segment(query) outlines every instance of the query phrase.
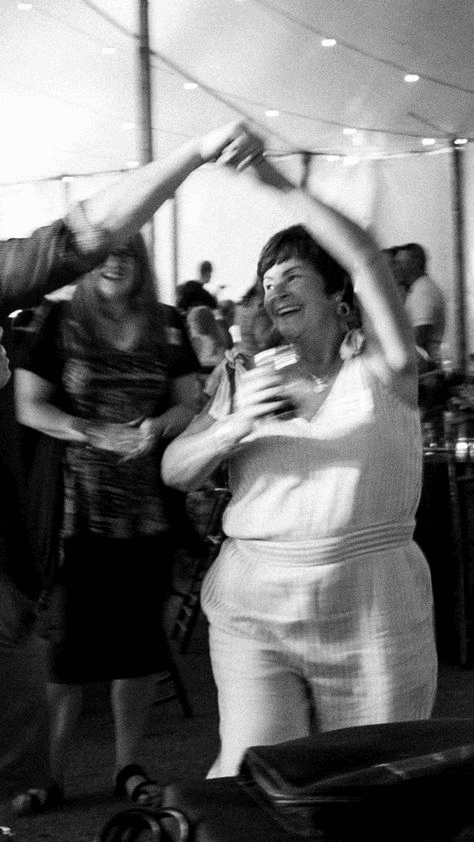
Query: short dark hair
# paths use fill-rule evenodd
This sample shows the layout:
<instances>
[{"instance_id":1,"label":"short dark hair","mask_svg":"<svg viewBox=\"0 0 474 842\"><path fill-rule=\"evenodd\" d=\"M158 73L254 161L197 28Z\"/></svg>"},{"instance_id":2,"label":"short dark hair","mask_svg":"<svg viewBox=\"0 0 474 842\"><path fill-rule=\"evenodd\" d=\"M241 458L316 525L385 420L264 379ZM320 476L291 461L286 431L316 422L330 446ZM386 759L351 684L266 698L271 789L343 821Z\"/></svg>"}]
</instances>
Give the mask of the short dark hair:
<instances>
[{"instance_id":1,"label":"short dark hair","mask_svg":"<svg viewBox=\"0 0 474 842\"><path fill-rule=\"evenodd\" d=\"M409 253L411 257L413 265L415 266L416 270L423 274L426 272L427 257L425 249L418 243L414 242L410 242L398 247L398 251L405 251Z\"/></svg>"},{"instance_id":2,"label":"short dark hair","mask_svg":"<svg viewBox=\"0 0 474 842\"><path fill-rule=\"evenodd\" d=\"M279 231L270 238L262 249L257 266L257 276L261 284L265 274L273 265L281 263L293 257L308 261L323 279L325 294L330 295L340 290L346 291L348 287L352 287L348 273L312 236L303 225L298 224ZM348 303L353 303L350 299Z\"/></svg>"},{"instance_id":3,"label":"short dark hair","mask_svg":"<svg viewBox=\"0 0 474 842\"><path fill-rule=\"evenodd\" d=\"M212 272L213 268L212 264L209 260L205 260L200 263L199 268L199 272L201 275L204 274L208 274Z\"/></svg>"},{"instance_id":4,"label":"short dark hair","mask_svg":"<svg viewBox=\"0 0 474 842\"><path fill-rule=\"evenodd\" d=\"M176 291L177 297L177 306L180 311L187 312L191 307L198 306L207 306L213 309L217 308L217 301L214 296L210 293L197 281L189 281L178 286Z\"/></svg>"}]
</instances>

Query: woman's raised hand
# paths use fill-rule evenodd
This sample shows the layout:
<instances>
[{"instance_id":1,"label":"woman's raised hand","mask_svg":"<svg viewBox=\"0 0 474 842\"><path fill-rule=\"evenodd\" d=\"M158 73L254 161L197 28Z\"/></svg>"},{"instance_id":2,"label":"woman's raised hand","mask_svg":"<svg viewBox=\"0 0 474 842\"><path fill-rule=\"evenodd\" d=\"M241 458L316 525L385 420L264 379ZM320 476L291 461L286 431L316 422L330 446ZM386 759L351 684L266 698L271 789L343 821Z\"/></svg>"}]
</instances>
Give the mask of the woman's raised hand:
<instances>
[{"instance_id":1,"label":"woman's raised hand","mask_svg":"<svg viewBox=\"0 0 474 842\"><path fill-rule=\"evenodd\" d=\"M200 140L199 151L203 162L213 161L237 169L243 169L256 155L260 155L264 149L262 140L249 129L244 121L234 121L207 134Z\"/></svg>"}]
</instances>

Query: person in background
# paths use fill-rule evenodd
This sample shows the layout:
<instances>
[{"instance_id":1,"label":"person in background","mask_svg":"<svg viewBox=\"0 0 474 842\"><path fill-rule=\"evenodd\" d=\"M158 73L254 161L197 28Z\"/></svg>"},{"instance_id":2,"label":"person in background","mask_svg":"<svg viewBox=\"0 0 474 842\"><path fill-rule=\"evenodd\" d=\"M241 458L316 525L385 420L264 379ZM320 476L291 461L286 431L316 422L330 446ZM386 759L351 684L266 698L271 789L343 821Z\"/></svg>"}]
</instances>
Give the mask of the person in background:
<instances>
[{"instance_id":1,"label":"person in background","mask_svg":"<svg viewBox=\"0 0 474 842\"><path fill-rule=\"evenodd\" d=\"M237 305L237 322L240 334L239 349L252 356L258 352L277 345L280 338L278 333L264 306L264 298L262 286L257 278L254 283L247 291Z\"/></svg>"},{"instance_id":2,"label":"person in background","mask_svg":"<svg viewBox=\"0 0 474 842\"><path fill-rule=\"evenodd\" d=\"M205 260L200 263L198 267L198 278L178 285L177 290L177 308L184 314L188 313L192 307L201 306L207 306L216 311L218 307L217 299L205 286L210 282L213 270L212 262Z\"/></svg>"},{"instance_id":3,"label":"person in background","mask_svg":"<svg viewBox=\"0 0 474 842\"><path fill-rule=\"evenodd\" d=\"M225 369L209 406L166 449L162 462L163 480L178 489L198 488L222 462L229 462L230 498L223 517L224 542L202 585L201 601L209 622L211 661L218 694L221 748L209 777L236 775L246 748L304 737L314 728L324 731L367 724L428 718L431 714L437 683L437 660L433 626L432 588L428 563L412 538L423 473L415 348L412 328L385 258L370 233L320 199L297 189L262 155L263 143L248 129L220 158L232 165L237 151L263 186L299 223L276 233L262 249L257 269L267 312L285 343L291 344L292 378L269 362L235 374L235 395ZM363 328L351 328L354 285ZM294 411L279 416L290 400Z\"/></svg>"},{"instance_id":4,"label":"person in background","mask_svg":"<svg viewBox=\"0 0 474 842\"><path fill-rule=\"evenodd\" d=\"M222 299L219 304L219 313L224 327L228 332L231 342L231 347L238 339L239 333L236 324L236 303L231 299Z\"/></svg>"},{"instance_id":5,"label":"person in background","mask_svg":"<svg viewBox=\"0 0 474 842\"><path fill-rule=\"evenodd\" d=\"M201 280L187 282L177 287L177 306L179 311L185 319L192 343L201 365L203 375L208 375L223 357L225 350L232 347L233 341L216 298L209 293L203 286Z\"/></svg>"},{"instance_id":6,"label":"person in background","mask_svg":"<svg viewBox=\"0 0 474 842\"><path fill-rule=\"evenodd\" d=\"M408 243L397 247L394 259L400 281L406 290L405 304L410 320L415 332L415 340L418 347L426 354L428 361L434 363L437 367L441 367L441 346L444 334L446 321L446 304L443 294L437 285L427 273L427 261L425 249L419 243Z\"/></svg>"},{"instance_id":7,"label":"person in background","mask_svg":"<svg viewBox=\"0 0 474 842\"><path fill-rule=\"evenodd\" d=\"M282 340L267 312L264 307L263 291L261 285L257 279L244 295L236 307L237 313L237 325L239 329L239 339L225 353L224 359L208 376L203 387L203 396L209 398L214 395L223 376L223 370L246 370L252 367L254 355L261 351L277 346Z\"/></svg>"},{"instance_id":8,"label":"person in background","mask_svg":"<svg viewBox=\"0 0 474 842\"><path fill-rule=\"evenodd\" d=\"M208 375L224 357L226 351L232 344L232 340L223 322L219 322L211 308L202 305L191 308L187 313L186 322L189 336L195 352L199 360L203 375Z\"/></svg>"},{"instance_id":9,"label":"person in background","mask_svg":"<svg viewBox=\"0 0 474 842\"><path fill-rule=\"evenodd\" d=\"M215 311L218 306L217 299L206 290L202 286L198 280L191 280L177 286L177 306L180 312L185 316L190 309L199 306L206 306Z\"/></svg>"},{"instance_id":10,"label":"person in background","mask_svg":"<svg viewBox=\"0 0 474 842\"><path fill-rule=\"evenodd\" d=\"M122 249L114 252L76 288L71 301L53 303L30 352L30 360L15 372L17 413L20 423L66 443L63 459L64 506L60 533L61 561L56 580L63 588L63 607L54 624L65 632L51 643L51 669L48 687L51 710L52 791L59 803L63 800L66 751L81 709L83 684L110 681L116 740L116 791L141 804L155 803L160 789L136 762L143 730L156 685L156 673L166 668L168 655L161 614L169 583L172 556L169 524L159 472L160 454L165 442L184 429L198 408L197 362L176 309L157 302L156 288L143 241L138 236ZM16 798L24 814L37 804L37 791Z\"/></svg>"},{"instance_id":11,"label":"person in background","mask_svg":"<svg viewBox=\"0 0 474 842\"><path fill-rule=\"evenodd\" d=\"M3 489L9 489L2 502L0 531L0 703L2 714L0 725L0 801L2 813L9 817L9 797L31 786L39 786L38 802L41 807L47 800L51 774L48 761L49 748L45 669L38 650L38 641L33 633L36 601L42 588L42 580L34 561L26 529L26 495L12 408L7 400L1 407L0 457ZM129 174L125 178L72 207L67 216L33 232L30 237L0 241L0 323L5 324L12 310L36 306L47 293L68 284L99 265L112 250L123 246L173 193L187 176L202 164L212 161L234 139L240 135L240 124L232 123L190 141L162 161L155 161ZM1 352L3 380L8 376L6 356Z\"/></svg>"},{"instance_id":12,"label":"person in background","mask_svg":"<svg viewBox=\"0 0 474 842\"><path fill-rule=\"evenodd\" d=\"M199 264L198 271L198 279L200 284L204 287L210 284L213 272L213 267L212 263L208 260L204 260Z\"/></svg>"}]
</instances>

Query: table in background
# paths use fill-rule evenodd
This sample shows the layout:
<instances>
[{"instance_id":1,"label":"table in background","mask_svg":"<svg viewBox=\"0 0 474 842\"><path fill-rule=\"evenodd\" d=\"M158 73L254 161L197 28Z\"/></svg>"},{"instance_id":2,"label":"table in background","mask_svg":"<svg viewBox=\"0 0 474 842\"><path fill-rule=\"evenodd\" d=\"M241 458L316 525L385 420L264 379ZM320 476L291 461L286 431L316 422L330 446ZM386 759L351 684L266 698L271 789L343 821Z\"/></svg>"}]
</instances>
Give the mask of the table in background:
<instances>
[{"instance_id":1,"label":"table in background","mask_svg":"<svg viewBox=\"0 0 474 842\"><path fill-rule=\"evenodd\" d=\"M472 588L474 564L474 447L465 453L442 447L425 448L423 488L417 514L417 522L414 537L426 556L431 572L433 585L437 644L439 658L444 662L467 666L470 661L472 643L470 636L472 609Z\"/></svg>"}]
</instances>

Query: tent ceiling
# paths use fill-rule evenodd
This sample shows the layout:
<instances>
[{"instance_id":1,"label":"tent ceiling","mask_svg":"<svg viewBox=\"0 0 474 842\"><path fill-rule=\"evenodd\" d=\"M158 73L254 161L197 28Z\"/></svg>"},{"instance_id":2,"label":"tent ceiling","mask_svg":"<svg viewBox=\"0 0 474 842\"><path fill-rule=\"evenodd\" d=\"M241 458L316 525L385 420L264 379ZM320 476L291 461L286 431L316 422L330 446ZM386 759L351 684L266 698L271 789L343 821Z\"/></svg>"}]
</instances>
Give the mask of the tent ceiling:
<instances>
[{"instance_id":1,"label":"tent ceiling","mask_svg":"<svg viewBox=\"0 0 474 842\"><path fill-rule=\"evenodd\" d=\"M152 83L154 157L166 154L186 139L244 114L269 133L271 149L283 153L296 150L374 157L445 148L454 137L474 138L474 5L472 0L334 0L149 0ZM32 0L30 9L19 9L16 0L0 0L0 87L2 95L3 132L0 137L0 183L123 169L140 157L138 54L138 0ZM419 73L420 80L412 85L403 80L405 72ZM320 44L323 37L335 37L338 45L326 49ZM194 80L201 84L196 90L185 90L182 83ZM433 147L422 147L425 136L436 140ZM266 116L266 109L279 109L279 117ZM357 134L344 134L343 130L357 128Z\"/></svg>"}]
</instances>

